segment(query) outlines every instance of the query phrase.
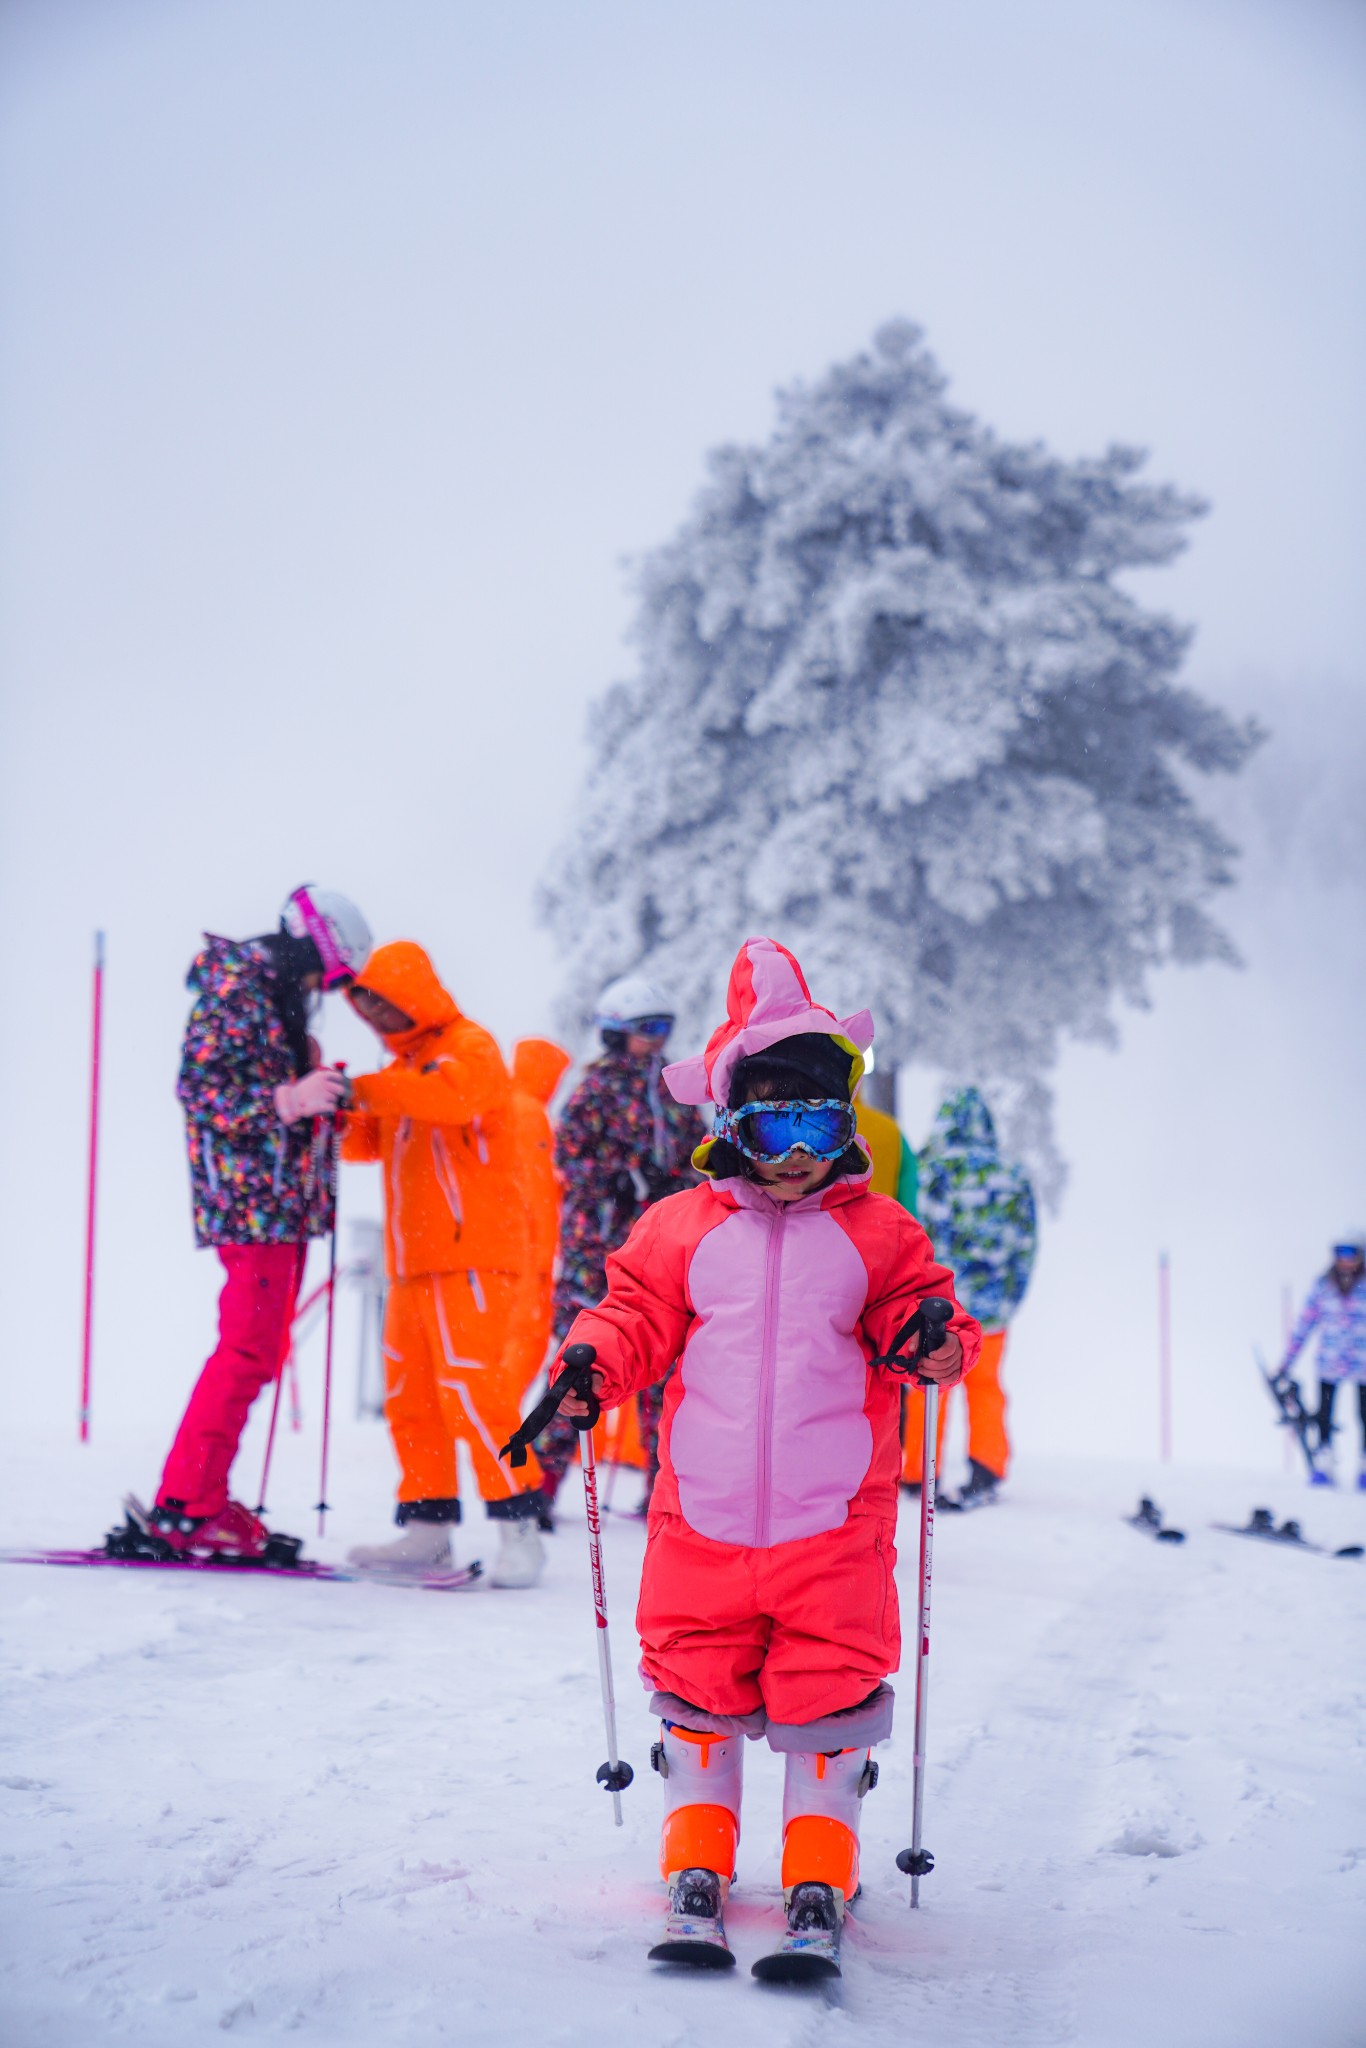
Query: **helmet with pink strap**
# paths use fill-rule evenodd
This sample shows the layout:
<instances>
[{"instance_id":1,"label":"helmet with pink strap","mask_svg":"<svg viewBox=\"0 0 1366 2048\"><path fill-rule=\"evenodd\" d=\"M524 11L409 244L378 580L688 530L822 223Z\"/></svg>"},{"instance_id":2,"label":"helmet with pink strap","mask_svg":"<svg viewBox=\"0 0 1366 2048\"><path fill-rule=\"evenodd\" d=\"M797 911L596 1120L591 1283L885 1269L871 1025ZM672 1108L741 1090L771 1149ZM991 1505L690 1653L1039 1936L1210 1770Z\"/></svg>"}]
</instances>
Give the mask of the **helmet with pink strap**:
<instances>
[{"instance_id":1,"label":"helmet with pink strap","mask_svg":"<svg viewBox=\"0 0 1366 2048\"><path fill-rule=\"evenodd\" d=\"M291 937L311 940L320 958L323 990L331 990L353 981L372 950L372 934L358 907L342 894L307 884L292 891L282 910L282 927Z\"/></svg>"}]
</instances>

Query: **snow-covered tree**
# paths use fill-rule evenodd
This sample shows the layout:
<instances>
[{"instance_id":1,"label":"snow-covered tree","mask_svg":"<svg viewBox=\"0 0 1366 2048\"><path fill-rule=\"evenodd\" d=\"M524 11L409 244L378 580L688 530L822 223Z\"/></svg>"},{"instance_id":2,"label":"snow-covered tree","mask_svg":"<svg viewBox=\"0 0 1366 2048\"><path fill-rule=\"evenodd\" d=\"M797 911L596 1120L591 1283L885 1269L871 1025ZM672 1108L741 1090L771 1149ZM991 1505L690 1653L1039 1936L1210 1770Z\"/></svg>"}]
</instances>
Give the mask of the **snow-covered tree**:
<instances>
[{"instance_id":1,"label":"snow-covered tree","mask_svg":"<svg viewBox=\"0 0 1366 2048\"><path fill-rule=\"evenodd\" d=\"M709 458L710 480L678 535L641 564L637 676L608 690L591 715L593 758L573 837L553 861L542 904L567 958L565 1021L579 1026L607 977L640 967L677 996L682 1040L693 1044L719 1015L726 969L742 937L765 931L796 951L821 1002L874 1010L881 1064L916 1061L985 1086L1047 1189L1060 1185L1046 1078L1064 1034L1113 1042L1115 998L1144 1004L1147 969L1235 956L1204 906L1229 879L1233 848L1193 802L1185 771L1236 770L1258 736L1177 681L1190 632L1120 589L1117 573L1170 561L1201 502L1137 478L1144 456L1126 447L1080 462L1005 441L945 400L945 379L913 326L897 321L878 332L873 349L780 396L777 430L763 447L723 447Z\"/></svg>"}]
</instances>

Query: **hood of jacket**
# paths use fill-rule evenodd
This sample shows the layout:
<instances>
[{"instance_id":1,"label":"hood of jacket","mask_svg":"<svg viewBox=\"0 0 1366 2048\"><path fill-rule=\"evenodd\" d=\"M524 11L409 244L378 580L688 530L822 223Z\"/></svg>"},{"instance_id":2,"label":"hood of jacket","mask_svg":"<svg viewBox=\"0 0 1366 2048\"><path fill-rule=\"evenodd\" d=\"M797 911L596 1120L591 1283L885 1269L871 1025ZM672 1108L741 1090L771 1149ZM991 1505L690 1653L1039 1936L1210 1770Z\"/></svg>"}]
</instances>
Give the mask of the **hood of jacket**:
<instances>
[{"instance_id":1,"label":"hood of jacket","mask_svg":"<svg viewBox=\"0 0 1366 2048\"><path fill-rule=\"evenodd\" d=\"M425 949L411 941L397 941L379 947L368 959L357 983L386 1000L414 1020L411 1030L384 1035L384 1043L395 1056L402 1057L418 1050L429 1036L459 1019L462 1013L438 976Z\"/></svg>"},{"instance_id":2,"label":"hood of jacket","mask_svg":"<svg viewBox=\"0 0 1366 2048\"><path fill-rule=\"evenodd\" d=\"M553 1042L542 1038L528 1038L518 1042L513 1049L511 1072L514 1085L543 1104L549 1103L560 1080L571 1062L570 1054Z\"/></svg>"},{"instance_id":3,"label":"hood of jacket","mask_svg":"<svg viewBox=\"0 0 1366 2048\"><path fill-rule=\"evenodd\" d=\"M975 1086L965 1086L944 1100L937 1113L924 1150L927 1157L943 1156L952 1153L965 1155L973 1165L993 1164L999 1161L1000 1155L993 1119L984 1098Z\"/></svg>"},{"instance_id":4,"label":"hood of jacket","mask_svg":"<svg viewBox=\"0 0 1366 2048\"><path fill-rule=\"evenodd\" d=\"M870 1013L865 1010L843 1019L814 1001L799 963L790 951L769 937L751 937L742 944L733 963L728 985L726 1021L714 1031L703 1054L665 1067L662 1074L672 1096L681 1103L728 1106L731 1075L740 1058L768 1050L784 1038L807 1033L832 1035L850 1054L852 1065L849 1085L851 1096L863 1073L862 1053L873 1042L874 1028Z\"/></svg>"}]
</instances>

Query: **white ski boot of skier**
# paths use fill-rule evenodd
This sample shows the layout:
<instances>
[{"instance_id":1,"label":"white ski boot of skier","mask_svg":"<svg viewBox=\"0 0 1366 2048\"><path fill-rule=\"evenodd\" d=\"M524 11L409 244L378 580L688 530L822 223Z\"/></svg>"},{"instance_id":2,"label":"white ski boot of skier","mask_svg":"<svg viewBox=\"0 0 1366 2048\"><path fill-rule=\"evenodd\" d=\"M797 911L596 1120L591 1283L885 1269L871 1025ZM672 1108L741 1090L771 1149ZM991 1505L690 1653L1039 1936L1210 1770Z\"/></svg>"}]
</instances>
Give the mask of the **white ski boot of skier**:
<instances>
[{"instance_id":1,"label":"white ski boot of skier","mask_svg":"<svg viewBox=\"0 0 1366 2048\"><path fill-rule=\"evenodd\" d=\"M532 1518L505 1522L499 1524L500 1546L490 1574L490 1584L498 1589L526 1588L537 1584L544 1569L545 1551L539 1528Z\"/></svg>"},{"instance_id":2,"label":"white ski boot of skier","mask_svg":"<svg viewBox=\"0 0 1366 2048\"><path fill-rule=\"evenodd\" d=\"M407 1525L397 1539L385 1544L353 1547L347 1554L347 1564L357 1572L384 1575L419 1577L453 1571L454 1567L449 1523L414 1522Z\"/></svg>"}]
</instances>

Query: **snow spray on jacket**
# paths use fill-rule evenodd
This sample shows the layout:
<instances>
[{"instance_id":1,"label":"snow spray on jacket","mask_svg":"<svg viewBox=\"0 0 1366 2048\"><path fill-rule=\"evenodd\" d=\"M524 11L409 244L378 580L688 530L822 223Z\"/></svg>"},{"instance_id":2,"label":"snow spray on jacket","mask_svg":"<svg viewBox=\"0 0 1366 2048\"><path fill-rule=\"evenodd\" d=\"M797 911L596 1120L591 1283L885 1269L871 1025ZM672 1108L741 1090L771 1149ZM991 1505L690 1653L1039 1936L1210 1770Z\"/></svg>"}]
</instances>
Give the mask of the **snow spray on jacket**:
<instances>
[{"instance_id":1,"label":"snow spray on jacket","mask_svg":"<svg viewBox=\"0 0 1366 2048\"><path fill-rule=\"evenodd\" d=\"M1285 1355L1285 1368L1289 1369L1311 1335L1317 1330L1319 1346L1317 1369L1320 1381L1354 1381L1366 1385L1366 1276L1359 1276L1349 1291L1344 1294L1331 1270L1315 1281L1293 1330Z\"/></svg>"},{"instance_id":2,"label":"snow spray on jacket","mask_svg":"<svg viewBox=\"0 0 1366 2048\"><path fill-rule=\"evenodd\" d=\"M610 1050L586 1069L565 1106L556 1129L555 1164L563 1189L560 1219L560 1269L555 1292L555 1332L561 1336L581 1309L599 1301L606 1290L605 1261L651 1203L693 1185L690 1156L706 1135L697 1111L671 1100L660 1088L661 1060L657 1055L635 1056L624 1050Z\"/></svg>"},{"instance_id":3,"label":"snow spray on jacket","mask_svg":"<svg viewBox=\"0 0 1366 2048\"><path fill-rule=\"evenodd\" d=\"M296 1242L331 1231L333 1218L330 1120L303 1118L288 1127L280 1121L273 1098L275 1089L300 1077L277 999L275 964L266 941L238 942L206 934L207 944L192 964L186 983L195 996L184 1039L177 1094L186 1118L195 1234L199 1246Z\"/></svg>"},{"instance_id":4,"label":"snow spray on jacket","mask_svg":"<svg viewBox=\"0 0 1366 2048\"><path fill-rule=\"evenodd\" d=\"M959 1298L986 1330L1004 1328L1022 1301L1029 1281L1038 1240L1034 1193L1022 1169L1001 1159L991 1114L979 1090L970 1086L955 1092L940 1108L920 1160L919 1214L940 1258L952 1268Z\"/></svg>"}]
</instances>

